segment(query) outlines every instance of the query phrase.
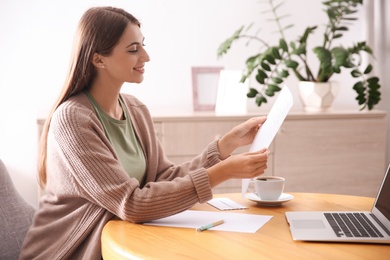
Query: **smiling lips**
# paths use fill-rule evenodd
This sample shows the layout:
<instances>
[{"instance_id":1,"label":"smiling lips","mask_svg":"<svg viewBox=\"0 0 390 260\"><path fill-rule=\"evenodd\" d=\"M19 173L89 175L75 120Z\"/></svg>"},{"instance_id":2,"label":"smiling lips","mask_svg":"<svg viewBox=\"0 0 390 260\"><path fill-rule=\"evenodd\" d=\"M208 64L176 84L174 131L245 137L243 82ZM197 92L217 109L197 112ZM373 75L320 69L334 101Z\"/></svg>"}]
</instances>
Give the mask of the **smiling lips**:
<instances>
[{"instance_id":1,"label":"smiling lips","mask_svg":"<svg viewBox=\"0 0 390 260\"><path fill-rule=\"evenodd\" d=\"M143 74L145 71L144 66L136 68L133 69L140 73Z\"/></svg>"}]
</instances>

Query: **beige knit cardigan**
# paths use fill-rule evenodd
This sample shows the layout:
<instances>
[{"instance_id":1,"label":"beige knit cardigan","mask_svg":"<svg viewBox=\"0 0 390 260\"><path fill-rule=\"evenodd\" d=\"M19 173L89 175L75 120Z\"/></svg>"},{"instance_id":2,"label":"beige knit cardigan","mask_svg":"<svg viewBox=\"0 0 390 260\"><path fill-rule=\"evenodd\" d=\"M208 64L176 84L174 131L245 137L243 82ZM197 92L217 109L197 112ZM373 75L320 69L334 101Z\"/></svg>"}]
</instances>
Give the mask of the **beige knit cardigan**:
<instances>
[{"instance_id":1,"label":"beige knit cardigan","mask_svg":"<svg viewBox=\"0 0 390 260\"><path fill-rule=\"evenodd\" d=\"M140 184L135 178L131 178L121 166L115 153L94 110L85 94L80 93L62 104L53 115L48 136L47 179L46 195L41 198L40 205L24 242L20 259L101 259L101 233L105 224L115 216L127 221L140 223L168 216L186 210L198 202L203 203L212 198L212 193L206 169L220 161L220 156L217 146L217 141L212 141L206 149L191 161L180 165L173 165L165 155L155 133L150 115L145 105L132 96L121 94L147 160L147 171L144 181ZM195 135L187 138L196 138Z\"/></svg>"}]
</instances>

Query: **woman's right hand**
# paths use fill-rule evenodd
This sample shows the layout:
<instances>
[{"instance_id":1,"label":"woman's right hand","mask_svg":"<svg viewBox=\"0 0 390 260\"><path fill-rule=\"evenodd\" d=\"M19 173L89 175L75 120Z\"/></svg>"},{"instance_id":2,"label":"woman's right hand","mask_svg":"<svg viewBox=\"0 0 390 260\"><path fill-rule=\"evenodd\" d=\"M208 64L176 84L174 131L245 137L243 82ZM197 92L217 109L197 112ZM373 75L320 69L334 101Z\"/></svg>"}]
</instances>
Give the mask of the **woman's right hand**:
<instances>
[{"instance_id":1,"label":"woman's right hand","mask_svg":"<svg viewBox=\"0 0 390 260\"><path fill-rule=\"evenodd\" d=\"M229 179L239 179L254 178L264 173L267 168L267 162L269 153L269 149L263 149L256 152L250 152L234 155L233 155L213 166L207 169L209 175L210 183L211 187L214 187L223 182Z\"/></svg>"}]
</instances>

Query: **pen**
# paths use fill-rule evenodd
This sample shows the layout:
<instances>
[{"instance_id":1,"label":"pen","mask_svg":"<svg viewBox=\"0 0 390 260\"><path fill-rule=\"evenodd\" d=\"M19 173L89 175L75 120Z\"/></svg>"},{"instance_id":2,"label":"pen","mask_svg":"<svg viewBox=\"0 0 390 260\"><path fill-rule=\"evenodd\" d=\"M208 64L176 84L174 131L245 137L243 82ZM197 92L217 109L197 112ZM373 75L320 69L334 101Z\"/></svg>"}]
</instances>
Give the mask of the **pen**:
<instances>
[{"instance_id":1,"label":"pen","mask_svg":"<svg viewBox=\"0 0 390 260\"><path fill-rule=\"evenodd\" d=\"M210 224L204 225L196 229L198 231L204 231L216 226L220 225L224 223L224 220L219 220L221 221L217 221Z\"/></svg>"}]
</instances>

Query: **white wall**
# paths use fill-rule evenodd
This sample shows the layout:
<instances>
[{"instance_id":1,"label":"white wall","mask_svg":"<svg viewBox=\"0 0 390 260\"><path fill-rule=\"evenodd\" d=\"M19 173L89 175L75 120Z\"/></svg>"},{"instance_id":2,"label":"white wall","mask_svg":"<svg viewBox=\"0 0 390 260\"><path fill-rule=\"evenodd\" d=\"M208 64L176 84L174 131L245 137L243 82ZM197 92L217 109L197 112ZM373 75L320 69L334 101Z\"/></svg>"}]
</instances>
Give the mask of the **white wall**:
<instances>
[{"instance_id":1,"label":"white wall","mask_svg":"<svg viewBox=\"0 0 390 260\"><path fill-rule=\"evenodd\" d=\"M35 172L36 148L36 117L44 118L49 110L62 85L67 68L73 37L79 18L88 7L100 5L112 5L124 8L140 19L147 49L151 57L151 62L147 64L144 83L137 85L127 84L122 91L134 94L150 107L152 112L162 110L192 111L191 66L223 66L227 69L242 70L247 57L258 48L254 45L245 48L245 42L234 45L229 54L221 59L217 59L216 51L220 43L242 25L254 22L261 25L263 36L271 43L278 40L272 32L276 27L265 21L261 12L264 7L256 0L198 0L194 1L172 0L127 0L115 1L89 0L79 1L75 0L63 1L38 0L34 1L20 0L1 0L0 5L0 47L1 51L0 74L0 115L1 119L0 138L0 156L13 173L12 177L18 189L30 203L37 205L37 193ZM289 35L291 39L302 34L308 21L313 25L320 25L316 36L312 36L317 44L321 40L315 37L320 37L326 17L322 10L321 0L296 0L287 2L283 7L284 13L292 13L291 17L287 19L295 24ZM335 107L343 107L358 109L354 99L355 96L347 79L345 85L335 103ZM348 34L348 38L359 40L364 39L363 18ZM291 79L287 82L296 96L295 109L301 109L295 90L296 80ZM364 17L363 9L358 15ZM305 12L300 11L303 5Z\"/></svg>"}]
</instances>

